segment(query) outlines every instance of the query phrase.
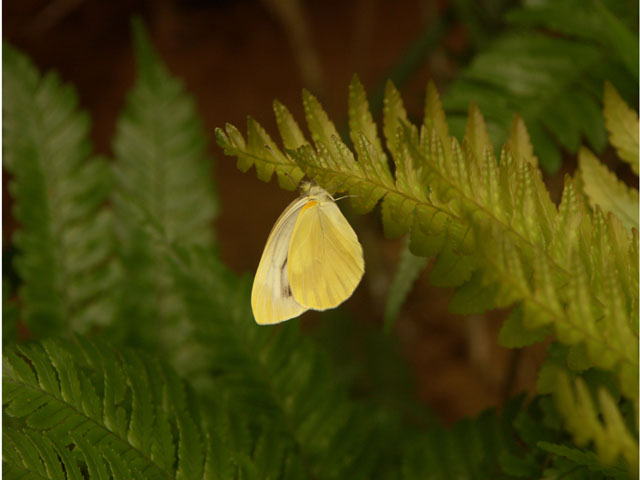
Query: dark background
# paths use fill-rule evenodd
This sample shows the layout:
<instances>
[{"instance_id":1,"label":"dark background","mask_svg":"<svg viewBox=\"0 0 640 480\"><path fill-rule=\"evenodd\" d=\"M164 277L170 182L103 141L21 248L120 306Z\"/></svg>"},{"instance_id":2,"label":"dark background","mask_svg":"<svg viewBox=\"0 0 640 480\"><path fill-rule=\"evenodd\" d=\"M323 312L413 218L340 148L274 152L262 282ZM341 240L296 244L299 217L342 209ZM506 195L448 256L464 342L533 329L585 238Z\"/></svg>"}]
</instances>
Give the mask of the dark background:
<instances>
[{"instance_id":1,"label":"dark background","mask_svg":"<svg viewBox=\"0 0 640 480\"><path fill-rule=\"evenodd\" d=\"M116 122L135 77L129 21L134 14L142 17L156 47L172 73L181 79L190 93L195 96L199 113L211 137L210 146L221 211L214 227L224 262L237 272L254 272L272 223L295 195L257 180L252 172L243 175L236 169L234 160L224 156L213 140L213 130L228 121L242 129L249 113L273 134L276 129L271 107L274 97L282 101L302 121L301 90L304 86L318 95L331 118L340 126L345 121L348 84L352 75L357 72L369 93L375 93L388 75L396 73L409 52L421 52L406 81L399 85L411 116L420 116L426 82L432 78L442 91L473 53L466 27L456 19L449 1L403 0L294 1L290 0L209 0L109 1L105 0L3 1L4 39L27 53L42 71L53 69L78 90L81 106L91 114L94 150L109 156ZM446 312L451 290L429 286L423 273L410 296L393 331L402 355L407 359L415 376L418 396L448 422L502 403L503 398L522 389L531 390L535 380L535 371L545 352L542 347L519 354L499 347L496 342L499 326L507 312L494 312L488 317L458 317ZM368 275L352 299L345 306L354 322L346 334L356 337L362 332L380 331L386 292L396 264L401 242L384 240L376 215L350 217L365 247ZM14 226L5 187L4 251L10 248L10 239ZM431 48L420 50L421 40L440 24L445 25ZM319 328L318 315L311 313L302 321L314 328ZM515 2L505 1L484 2L502 8ZM486 11L487 21L492 22L492 11Z\"/></svg>"}]
</instances>

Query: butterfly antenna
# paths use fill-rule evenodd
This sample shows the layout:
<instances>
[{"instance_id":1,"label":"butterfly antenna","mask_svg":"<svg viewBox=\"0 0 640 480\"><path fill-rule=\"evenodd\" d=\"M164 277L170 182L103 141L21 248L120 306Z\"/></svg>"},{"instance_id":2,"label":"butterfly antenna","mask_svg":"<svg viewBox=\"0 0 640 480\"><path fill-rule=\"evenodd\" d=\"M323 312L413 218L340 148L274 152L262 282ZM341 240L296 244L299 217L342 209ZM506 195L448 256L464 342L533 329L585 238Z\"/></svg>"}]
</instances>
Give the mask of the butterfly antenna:
<instances>
[{"instance_id":1,"label":"butterfly antenna","mask_svg":"<svg viewBox=\"0 0 640 480\"><path fill-rule=\"evenodd\" d=\"M343 199L348 198L354 197L358 197L360 195L343 195L345 196L341 196L333 200L336 202Z\"/></svg>"}]
</instances>

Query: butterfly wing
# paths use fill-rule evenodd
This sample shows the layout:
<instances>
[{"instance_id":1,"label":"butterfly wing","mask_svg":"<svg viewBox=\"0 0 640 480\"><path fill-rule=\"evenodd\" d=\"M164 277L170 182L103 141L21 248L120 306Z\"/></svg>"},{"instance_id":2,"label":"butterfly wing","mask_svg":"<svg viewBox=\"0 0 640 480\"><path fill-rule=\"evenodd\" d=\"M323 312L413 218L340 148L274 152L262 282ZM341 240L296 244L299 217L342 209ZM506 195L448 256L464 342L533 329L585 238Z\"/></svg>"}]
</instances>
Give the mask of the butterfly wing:
<instances>
[{"instance_id":1,"label":"butterfly wing","mask_svg":"<svg viewBox=\"0 0 640 480\"><path fill-rule=\"evenodd\" d=\"M322 310L333 308L349 298L361 280L364 270L362 248L355 233L335 203L330 201L309 202L302 207L298 216L289 245L288 258L288 277L294 299L301 305L309 309Z\"/></svg>"},{"instance_id":2,"label":"butterfly wing","mask_svg":"<svg viewBox=\"0 0 640 480\"><path fill-rule=\"evenodd\" d=\"M251 300L253 314L256 322L262 325L275 324L297 316L309 309L299 304L293 297L288 278L288 251L291 238L297 219L302 208L307 201L304 197L291 203L278 219L269 236L254 279Z\"/></svg>"}]
</instances>

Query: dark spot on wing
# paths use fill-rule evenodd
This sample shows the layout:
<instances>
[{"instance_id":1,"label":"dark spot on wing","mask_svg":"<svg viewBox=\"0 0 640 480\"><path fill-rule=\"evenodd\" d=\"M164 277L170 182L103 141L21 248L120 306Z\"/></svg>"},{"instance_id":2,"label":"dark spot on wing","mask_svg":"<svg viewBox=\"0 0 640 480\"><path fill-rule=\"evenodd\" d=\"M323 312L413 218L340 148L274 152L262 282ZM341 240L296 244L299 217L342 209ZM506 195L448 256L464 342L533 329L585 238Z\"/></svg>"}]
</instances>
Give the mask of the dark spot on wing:
<instances>
[{"instance_id":1,"label":"dark spot on wing","mask_svg":"<svg viewBox=\"0 0 640 480\"><path fill-rule=\"evenodd\" d=\"M292 297L291 289L288 281L288 277L286 269L288 258L285 258L280 268L280 279L282 296L286 298Z\"/></svg>"}]
</instances>

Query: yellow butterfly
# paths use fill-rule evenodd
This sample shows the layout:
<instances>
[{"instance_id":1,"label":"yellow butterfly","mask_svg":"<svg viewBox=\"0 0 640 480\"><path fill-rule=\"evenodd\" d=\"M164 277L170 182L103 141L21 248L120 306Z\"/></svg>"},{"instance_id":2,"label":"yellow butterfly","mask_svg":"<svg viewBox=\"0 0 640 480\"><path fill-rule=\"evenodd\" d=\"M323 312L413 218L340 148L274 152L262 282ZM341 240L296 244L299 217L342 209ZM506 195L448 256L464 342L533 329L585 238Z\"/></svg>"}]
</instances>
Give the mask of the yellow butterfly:
<instances>
[{"instance_id":1,"label":"yellow butterfly","mask_svg":"<svg viewBox=\"0 0 640 480\"><path fill-rule=\"evenodd\" d=\"M355 233L337 206L332 196L318 185L302 184L303 195L289 205L277 220L269 236L254 279L251 302L254 318L259 325L275 324L293 318L310 309L323 310L334 308L350 297L362 278L364 267L362 248Z\"/></svg>"}]
</instances>

